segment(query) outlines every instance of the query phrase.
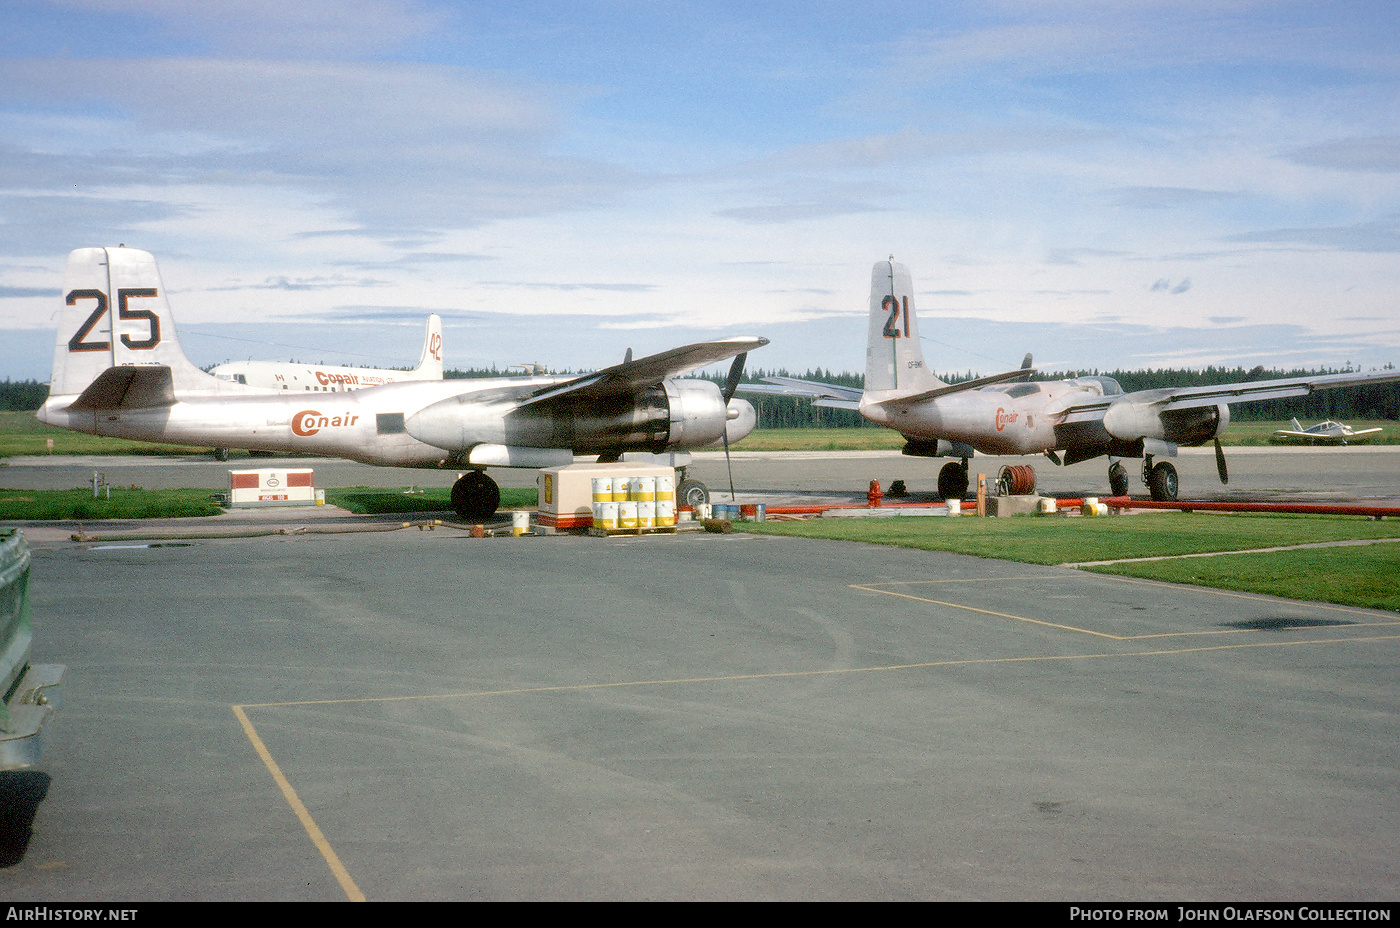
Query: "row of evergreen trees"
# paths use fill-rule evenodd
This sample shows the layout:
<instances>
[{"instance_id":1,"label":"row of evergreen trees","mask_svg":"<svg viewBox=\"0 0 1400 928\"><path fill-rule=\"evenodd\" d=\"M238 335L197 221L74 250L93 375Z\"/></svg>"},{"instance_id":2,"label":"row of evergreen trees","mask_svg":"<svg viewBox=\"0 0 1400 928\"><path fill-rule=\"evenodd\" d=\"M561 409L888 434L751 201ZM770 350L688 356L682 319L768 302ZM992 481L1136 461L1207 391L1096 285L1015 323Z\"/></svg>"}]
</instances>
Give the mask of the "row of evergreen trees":
<instances>
[{"instance_id":1,"label":"row of evergreen trees","mask_svg":"<svg viewBox=\"0 0 1400 928\"><path fill-rule=\"evenodd\" d=\"M1295 416L1302 420L1400 420L1400 383L1385 383L1340 390L1323 391L1302 397L1242 404L1231 407L1231 418L1240 421L1285 420ZM1117 380L1125 391L1170 387L1208 385L1287 377L1301 377L1350 372L1346 369L1308 370L1278 370L1208 367L1200 371L1181 368L1040 373L1033 380L1059 380L1082 374L1104 375ZM758 413L759 428L788 428L875 427L853 411L819 408L802 398L748 395ZM0 381L0 410L11 411L37 410L48 396L48 384L32 380L16 381ZM781 370L749 369L745 375L745 382L761 382L764 377L784 376L863 389L864 375L819 369L798 373ZM447 370L446 378L477 378L502 376L509 372L492 369ZM945 382L956 383L978 376L971 372L939 375ZM707 378L722 384L722 375Z\"/></svg>"}]
</instances>

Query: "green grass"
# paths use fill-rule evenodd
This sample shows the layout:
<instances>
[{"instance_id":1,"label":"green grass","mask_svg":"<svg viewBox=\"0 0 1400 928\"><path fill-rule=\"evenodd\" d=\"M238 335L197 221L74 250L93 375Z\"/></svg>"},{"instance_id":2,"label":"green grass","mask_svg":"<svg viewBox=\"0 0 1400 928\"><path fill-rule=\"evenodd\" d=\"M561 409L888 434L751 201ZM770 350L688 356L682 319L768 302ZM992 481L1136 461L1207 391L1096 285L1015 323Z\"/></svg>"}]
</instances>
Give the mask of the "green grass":
<instances>
[{"instance_id":1,"label":"green grass","mask_svg":"<svg viewBox=\"0 0 1400 928\"><path fill-rule=\"evenodd\" d=\"M196 489L172 490L148 490L112 487L109 499L104 495L94 499L90 488L54 491L0 490L0 520L68 520L135 519L211 516L223 511L212 499L209 491Z\"/></svg>"},{"instance_id":2,"label":"green grass","mask_svg":"<svg viewBox=\"0 0 1400 928\"><path fill-rule=\"evenodd\" d=\"M1047 565L1100 560L1243 550L1336 541L1400 537L1400 520L1372 521L1354 517L1166 512L1145 515L1102 518L1025 518L1003 519L956 518L818 519L788 522L740 523L739 529L757 533L843 540L936 550ZM1400 610L1400 594L1386 588L1400 569L1400 543L1373 546L1307 550L1119 565L1093 569L1120 574L1294 598Z\"/></svg>"},{"instance_id":3,"label":"green grass","mask_svg":"<svg viewBox=\"0 0 1400 928\"><path fill-rule=\"evenodd\" d=\"M179 455L207 453L210 448L158 444L85 434L52 427L38 421L33 412L0 411L0 458L21 455ZM52 449L47 445L48 439L53 441Z\"/></svg>"},{"instance_id":4,"label":"green grass","mask_svg":"<svg viewBox=\"0 0 1400 928\"><path fill-rule=\"evenodd\" d=\"M411 493L403 491L360 487L326 490L326 502L359 514L451 512L450 488L428 488ZM537 504L538 490L531 488L502 488L500 508L505 509L533 507Z\"/></svg>"},{"instance_id":5,"label":"green grass","mask_svg":"<svg viewBox=\"0 0 1400 928\"><path fill-rule=\"evenodd\" d=\"M1325 548L1263 554L1247 554L1102 566L1087 569L1097 572L1178 583L1400 612L1400 589L1393 580L1400 571L1400 542L1366 546Z\"/></svg>"},{"instance_id":6,"label":"green grass","mask_svg":"<svg viewBox=\"0 0 1400 928\"><path fill-rule=\"evenodd\" d=\"M1292 429L1290 421L1259 421L1255 422L1232 422L1221 437L1222 445L1235 446L1267 446L1272 445L1307 446L1306 442L1274 438L1273 432L1278 429ZM1366 436L1351 443L1359 446L1400 444L1400 424L1392 420L1347 420L1346 424L1357 430L1379 427L1385 431L1374 435ZM1315 419L1300 420L1305 428L1319 421Z\"/></svg>"},{"instance_id":7,"label":"green grass","mask_svg":"<svg viewBox=\"0 0 1400 928\"><path fill-rule=\"evenodd\" d=\"M851 450L898 450L904 446L905 440L898 432L883 428L792 428L788 429L757 429L733 447L737 450L756 451L788 450L797 451Z\"/></svg>"}]
</instances>

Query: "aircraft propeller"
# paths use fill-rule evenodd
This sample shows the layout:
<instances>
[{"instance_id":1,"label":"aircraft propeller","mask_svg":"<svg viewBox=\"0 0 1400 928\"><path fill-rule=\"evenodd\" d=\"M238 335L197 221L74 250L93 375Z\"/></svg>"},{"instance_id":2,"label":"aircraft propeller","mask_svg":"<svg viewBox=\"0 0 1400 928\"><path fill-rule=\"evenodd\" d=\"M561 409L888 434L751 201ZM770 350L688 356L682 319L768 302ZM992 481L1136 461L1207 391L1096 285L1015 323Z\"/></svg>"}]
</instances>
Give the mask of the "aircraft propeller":
<instances>
[{"instance_id":1,"label":"aircraft propeller","mask_svg":"<svg viewBox=\"0 0 1400 928\"><path fill-rule=\"evenodd\" d=\"M1222 484L1228 484L1228 473L1224 453L1218 437L1214 441L1215 454L1218 472Z\"/></svg>"},{"instance_id":2,"label":"aircraft propeller","mask_svg":"<svg viewBox=\"0 0 1400 928\"><path fill-rule=\"evenodd\" d=\"M742 378L744 366L746 362L747 352L743 352L735 357L722 390L722 398L727 412L728 404L733 397ZM722 436L732 500L736 499L732 473L732 466L727 436L727 418Z\"/></svg>"}]
</instances>

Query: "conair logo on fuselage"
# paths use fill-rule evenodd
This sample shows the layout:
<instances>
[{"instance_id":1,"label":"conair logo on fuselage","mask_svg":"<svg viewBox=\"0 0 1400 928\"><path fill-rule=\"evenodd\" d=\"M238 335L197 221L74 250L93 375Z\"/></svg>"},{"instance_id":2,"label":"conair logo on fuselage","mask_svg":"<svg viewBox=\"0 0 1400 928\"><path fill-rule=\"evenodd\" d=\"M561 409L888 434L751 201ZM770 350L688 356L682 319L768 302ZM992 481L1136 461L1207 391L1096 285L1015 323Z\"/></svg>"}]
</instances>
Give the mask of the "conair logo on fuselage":
<instances>
[{"instance_id":1,"label":"conair logo on fuselage","mask_svg":"<svg viewBox=\"0 0 1400 928\"><path fill-rule=\"evenodd\" d=\"M314 435L325 428L353 426L360 416L347 414L329 416L315 410L303 410L294 415L291 422L291 427L294 434L305 437Z\"/></svg>"}]
</instances>

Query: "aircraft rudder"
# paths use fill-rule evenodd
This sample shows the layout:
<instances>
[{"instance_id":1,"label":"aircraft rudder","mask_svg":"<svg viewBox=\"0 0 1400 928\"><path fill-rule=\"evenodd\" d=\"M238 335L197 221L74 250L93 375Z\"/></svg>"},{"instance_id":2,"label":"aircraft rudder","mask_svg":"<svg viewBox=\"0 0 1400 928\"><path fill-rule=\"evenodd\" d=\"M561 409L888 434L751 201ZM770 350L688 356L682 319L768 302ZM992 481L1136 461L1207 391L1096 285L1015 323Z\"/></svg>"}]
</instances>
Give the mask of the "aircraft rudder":
<instances>
[{"instance_id":1,"label":"aircraft rudder","mask_svg":"<svg viewBox=\"0 0 1400 928\"><path fill-rule=\"evenodd\" d=\"M425 339L418 365L413 372L414 379L439 380L443 378L442 343L442 323L439 315L435 313L429 316L426 328Z\"/></svg>"},{"instance_id":2,"label":"aircraft rudder","mask_svg":"<svg viewBox=\"0 0 1400 928\"><path fill-rule=\"evenodd\" d=\"M178 342L174 320L154 256L142 250L122 246L113 248L94 247L75 249L68 258L56 340L50 392L54 396L79 394L107 368L117 366L170 366L176 387L199 385L207 376L187 360Z\"/></svg>"},{"instance_id":3,"label":"aircraft rudder","mask_svg":"<svg viewBox=\"0 0 1400 928\"><path fill-rule=\"evenodd\" d=\"M912 279L907 266L891 260L876 262L872 270L865 390L869 392L897 390L903 392L921 392L941 385L924 364L912 289Z\"/></svg>"}]
</instances>

